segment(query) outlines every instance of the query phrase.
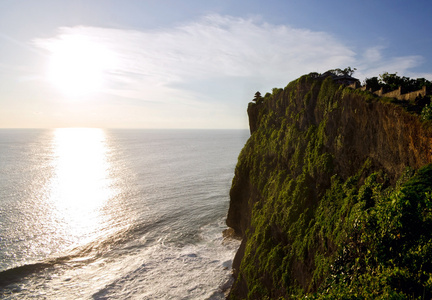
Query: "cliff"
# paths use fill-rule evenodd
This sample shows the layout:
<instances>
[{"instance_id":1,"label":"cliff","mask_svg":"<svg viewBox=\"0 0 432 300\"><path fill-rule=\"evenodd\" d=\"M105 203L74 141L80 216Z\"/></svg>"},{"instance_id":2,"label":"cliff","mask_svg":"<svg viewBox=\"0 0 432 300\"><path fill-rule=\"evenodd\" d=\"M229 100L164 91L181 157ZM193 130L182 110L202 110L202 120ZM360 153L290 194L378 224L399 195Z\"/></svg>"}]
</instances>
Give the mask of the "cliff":
<instances>
[{"instance_id":1,"label":"cliff","mask_svg":"<svg viewBox=\"0 0 432 300\"><path fill-rule=\"evenodd\" d=\"M432 292L432 191L432 133L430 121L421 121L418 115L410 113L392 100L336 84L330 77L320 78L311 73L291 82L283 89L274 89L273 94L267 94L262 101L249 104L248 109L251 137L240 153L230 193L231 201L226 223L243 239L233 263L235 282L229 295L230 299L299 298L383 298L417 296L431 298Z\"/></svg>"}]
</instances>

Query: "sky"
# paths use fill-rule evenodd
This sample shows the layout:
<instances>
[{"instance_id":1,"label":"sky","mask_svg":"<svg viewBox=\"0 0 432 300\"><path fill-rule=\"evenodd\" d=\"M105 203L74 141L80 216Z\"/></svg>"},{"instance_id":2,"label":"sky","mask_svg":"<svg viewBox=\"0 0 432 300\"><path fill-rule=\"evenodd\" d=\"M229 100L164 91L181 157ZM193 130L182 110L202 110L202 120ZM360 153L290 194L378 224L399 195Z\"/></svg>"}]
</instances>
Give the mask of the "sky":
<instances>
[{"instance_id":1,"label":"sky","mask_svg":"<svg viewBox=\"0 0 432 300\"><path fill-rule=\"evenodd\" d=\"M357 69L353 76L361 80L387 72L414 78L422 77L432 80L432 6L428 1L376 0L352 0L348 1L326 0L198 0L94 0L90 1L24 0L0 0L0 128L48 128L71 127L126 128L208 128L232 129L248 127L246 108L257 90L264 94L275 87L282 88L303 74L350 66Z\"/></svg>"}]
</instances>

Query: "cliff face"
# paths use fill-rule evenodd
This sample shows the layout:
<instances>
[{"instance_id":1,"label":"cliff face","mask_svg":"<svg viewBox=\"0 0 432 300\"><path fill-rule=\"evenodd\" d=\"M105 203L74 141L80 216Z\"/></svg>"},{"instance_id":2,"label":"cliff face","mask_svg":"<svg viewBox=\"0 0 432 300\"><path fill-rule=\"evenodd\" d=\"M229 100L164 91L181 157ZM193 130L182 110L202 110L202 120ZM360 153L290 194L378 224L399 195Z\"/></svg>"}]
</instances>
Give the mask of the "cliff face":
<instances>
[{"instance_id":1,"label":"cliff face","mask_svg":"<svg viewBox=\"0 0 432 300\"><path fill-rule=\"evenodd\" d=\"M226 223L244 238L234 261L236 280L229 297L259 299L308 295L314 297L341 297L346 293L357 292L365 297L370 296L365 285L385 296L432 293L432 259L426 253L432 249L432 167L428 165L432 160L432 127L390 100L335 84L331 78L323 79L307 75L290 83L285 89L265 97L263 103L250 103L248 109L251 136L240 155L230 193L231 201Z\"/></svg>"}]
</instances>

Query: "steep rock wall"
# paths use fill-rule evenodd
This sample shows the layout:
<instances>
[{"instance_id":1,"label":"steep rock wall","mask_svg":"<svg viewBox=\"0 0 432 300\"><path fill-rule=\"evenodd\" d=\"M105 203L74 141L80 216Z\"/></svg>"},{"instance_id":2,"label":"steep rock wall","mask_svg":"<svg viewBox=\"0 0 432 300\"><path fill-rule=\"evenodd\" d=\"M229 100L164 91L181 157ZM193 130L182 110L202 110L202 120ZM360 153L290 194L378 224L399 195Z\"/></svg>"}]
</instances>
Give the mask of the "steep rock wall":
<instances>
[{"instance_id":1,"label":"steep rock wall","mask_svg":"<svg viewBox=\"0 0 432 300\"><path fill-rule=\"evenodd\" d=\"M248 109L251 137L240 154L230 194L231 198L227 222L243 239L241 246L234 260L234 265L236 281L231 292L230 298L286 297L312 294L322 288L336 272L332 266L339 260L353 228L353 207L381 209L376 200L402 180L407 168L417 169L432 162L432 132L429 126L388 99L379 98L366 92L350 89L334 83L331 78L321 79L310 76L304 76L289 84L283 91L265 98L263 103L250 103ZM340 215L340 220L324 213L325 207L342 200L346 202L334 208L333 214ZM339 198L332 199L332 193L343 186L344 191ZM381 188L372 191L372 181ZM363 191L371 189L370 195L364 196ZM348 183L353 191L344 190ZM365 218L365 225L372 220ZM360 210L356 214L360 215L364 212ZM379 242L370 242L373 246Z\"/></svg>"}]
</instances>

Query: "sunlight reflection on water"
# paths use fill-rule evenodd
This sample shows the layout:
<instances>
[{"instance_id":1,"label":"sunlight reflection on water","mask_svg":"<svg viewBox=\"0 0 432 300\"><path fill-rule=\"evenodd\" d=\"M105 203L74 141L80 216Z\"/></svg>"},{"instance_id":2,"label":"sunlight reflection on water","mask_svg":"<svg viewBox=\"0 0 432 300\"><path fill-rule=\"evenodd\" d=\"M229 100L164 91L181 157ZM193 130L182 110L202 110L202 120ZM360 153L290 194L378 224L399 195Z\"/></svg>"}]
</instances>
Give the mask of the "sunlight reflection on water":
<instances>
[{"instance_id":1,"label":"sunlight reflection on water","mask_svg":"<svg viewBox=\"0 0 432 300\"><path fill-rule=\"evenodd\" d=\"M50 195L48 200L49 204L54 210L53 222L57 223L58 228L71 238L79 240L95 233L104 221L103 207L114 194L112 187L112 180L109 175L108 152L105 133L102 129L74 128L63 128L55 130L53 138L53 161L54 173L50 183Z\"/></svg>"},{"instance_id":2,"label":"sunlight reflection on water","mask_svg":"<svg viewBox=\"0 0 432 300\"><path fill-rule=\"evenodd\" d=\"M17 299L149 299L185 298L192 299L215 299L209 295L220 294L219 288L230 276L230 263L238 244L227 245L221 241L228 201L229 187L238 153L246 138L237 140L238 133L227 131L171 131L76 129L57 129L59 130L0 131L0 141L8 141L0 151L5 171L0 175L0 209L0 270L19 268L12 272L20 276L17 282L0 291L0 298Z\"/></svg>"}]
</instances>

